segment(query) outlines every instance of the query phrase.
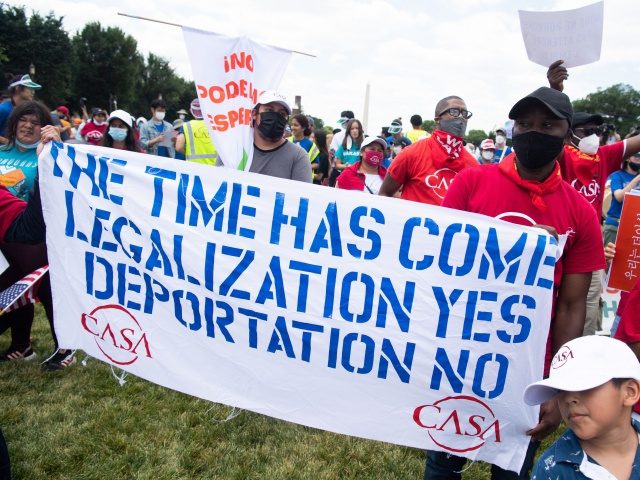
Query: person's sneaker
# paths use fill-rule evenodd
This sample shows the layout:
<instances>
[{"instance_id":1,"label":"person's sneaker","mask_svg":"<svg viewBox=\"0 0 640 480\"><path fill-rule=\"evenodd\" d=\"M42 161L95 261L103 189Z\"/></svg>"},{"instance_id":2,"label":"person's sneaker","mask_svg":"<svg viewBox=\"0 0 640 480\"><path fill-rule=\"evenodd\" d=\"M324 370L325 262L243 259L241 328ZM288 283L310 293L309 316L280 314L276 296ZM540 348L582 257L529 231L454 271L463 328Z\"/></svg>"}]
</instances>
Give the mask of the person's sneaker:
<instances>
[{"instance_id":1,"label":"person's sneaker","mask_svg":"<svg viewBox=\"0 0 640 480\"><path fill-rule=\"evenodd\" d=\"M0 362L4 362L13 361L19 360L30 361L35 359L37 355L32 349L29 345L25 350L19 350L11 347L4 352L0 355Z\"/></svg>"},{"instance_id":2,"label":"person's sneaker","mask_svg":"<svg viewBox=\"0 0 640 480\"><path fill-rule=\"evenodd\" d=\"M43 369L51 371L61 370L72 365L76 362L75 354L75 350L64 350L58 349L54 354L42 363Z\"/></svg>"}]
</instances>

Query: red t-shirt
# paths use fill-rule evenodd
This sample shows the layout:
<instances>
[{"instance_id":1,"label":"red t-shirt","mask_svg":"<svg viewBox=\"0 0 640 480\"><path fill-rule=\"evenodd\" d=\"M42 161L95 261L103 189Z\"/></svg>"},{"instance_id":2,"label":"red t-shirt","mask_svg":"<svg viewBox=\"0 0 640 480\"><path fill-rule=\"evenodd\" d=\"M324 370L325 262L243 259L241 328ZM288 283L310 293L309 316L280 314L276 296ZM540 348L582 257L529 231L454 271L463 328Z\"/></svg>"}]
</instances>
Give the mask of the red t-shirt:
<instances>
[{"instance_id":1,"label":"red t-shirt","mask_svg":"<svg viewBox=\"0 0 640 480\"><path fill-rule=\"evenodd\" d=\"M536 224L554 227L559 234L569 234L561 259L556 264L554 274L554 301L564 274L587 273L602 269L606 267L599 220L593 208L567 182L562 182L556 191L544 195L544 200L548 208L544 211L538 209L533 205L529 192L516 184L499 170L499 164L490 164L467 170L459 174L449 190L441 206L487 215L520 225L532 226ZM545 373L551 361L550 342L548 342L545 363ZM552 312L552 322L555 315L555 306Z\"/></svg>"},{"instance_id":2,"label":"red t-shirt","mask_svg":"<svg viewBox=\"0 0 640 480\"><path fill-rule=\"evenodd\" d=\"M568 160L570 156L565 157L566 152L571 148L568 144L564 146L563 154L558 158L561 168L561 172L563 179L567 182L583 196L594 208L598 214L599 218L602 216L602 208L604 193L605 183L610 174L621 169L626 144L625 140L611 144L602 146L598 150L596 154L599 158L598 166L594 173L592 181L589 185L584 185L577 177L572 164Z\"/></svg>"},{"instance_id":3,"label":"red t-shirt","mask_svg":"<svg viewBox=\"0 0 640 480\"><path fill-rule=\"evenodd\" d=\"M621 316L617 329L614 335L615 338L628 344L636 343L640 342L640 280L638 280L633 288L627 295L624 307L618 309L618 312ZM634 411L640 414L640 401L634 405Z\"/></svg>"},{"instance_id":4,"label":"red t-shirt","mask_svg":"<svg viewBox=\"0 0 640 480\"><path fill-rule=\"evenodd\" d=\"M92 122L87 122L82 129L80 133L86 140L90 144L97 146L101 145L104 134L107 129L108 125L106 122L101 125L97 125Z\"/></svg>"},{"instance_id":5,"label":"red t-shirt","mask_svg":"<svg viewBox=\"0 0 640 480\"><path fill-rule=\"evenodd\" d=\"M8 190L4 186L0 185L0 242L4 239L6 232L14 221L26 207L26 202L19 199Z\"/></svg>"},{"instance_id":6,"label":"red t-shirt","mask_svg":"<svg viewBox=\"0 0 640 480\"><path fill-rule=\"evenodd\" d=\"M401 198L418 202L435 205L441 204L452 182L458 171L447 167L447 154L433 136L415 143L403 149L393 161L387 172L395 181L403 185ZM478 161L463 147L460 154L464 169L479 166ZM438 169L434 163L434 159L439 159L445 166Z\"/></svg>"},{"instance_id":7,"label":"red t-shirt","mask_svg":"<svg viewBox=\"0 0 640 480\"><path fill-rule=\"evenodd\" d=\"M628 294L625 304L621 312L621 318L613 338L618 339L626 343L635 343L640 342L640 279Z\"/></svg>"}]
</instances>

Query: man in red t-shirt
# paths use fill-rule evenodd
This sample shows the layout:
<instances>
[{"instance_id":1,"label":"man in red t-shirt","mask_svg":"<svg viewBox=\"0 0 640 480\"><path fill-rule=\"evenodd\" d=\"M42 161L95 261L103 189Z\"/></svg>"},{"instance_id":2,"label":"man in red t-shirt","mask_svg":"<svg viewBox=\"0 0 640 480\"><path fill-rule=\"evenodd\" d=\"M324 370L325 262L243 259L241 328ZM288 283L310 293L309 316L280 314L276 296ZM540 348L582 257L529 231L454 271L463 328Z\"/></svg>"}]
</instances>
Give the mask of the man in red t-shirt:
<instances>
[{"instance_id":1,"label":"man in red t-shirt","mask_svg":"<svg viewBox=\"0 0 640 480\"><path fill-rule=\"evenodd\" d=\"M567 236L562 256L556 264L554 275L554 301L545 366L548 367L551 356L564 343L581 335L584 325L587 292L592 272L605 267L604 253L600 239L600 228L594 209L570 185L562 181L557 157L561 155L564 139L569 129L573 112L569 98L562 93L546 87L542 87L516 103L509 113L509 118L514 119L513 146L515 153L508 156L499 164L484 165L476 169L469 169L459 174L447 194L441 206L493 216L512 223L532 226L536 225ZM532 466L533 454L541 439L553 432L559 424L560 416L555 402L550 401L542 405L539 423L528 432L533 440L520 477L515 472L507 472L494 465L491 473L497 478L523 478ZM425 479L444 478L459 478L465 459L437 452L429 452Z\"/></svg>"},{"instance_id":2,"label":"man in red t-shirt","mask_svg":"<svg viewBox=\"0 0 640 480\"><path fill-rule=\"evenodd\" d=\"M434 205L440 205L456 174L465 168L478 166L477 160L465 149L463 140L468 120L473 114L467 110L464 100L456 96L448 96L439 101L435 110L436 129L430 137L404 148L393 161L379 190L379 195L392 196L402 187L401 198Z\"/></svg>"},{"instance_id":3,"label":"man in red t-shirt","mask_svg":"<svg viewBox=\"0 0 640 480\"><path fill-rule=\"evenodd\" d=\"M640 136L606 145L600 146L604 121L601 115L575 111L571 127L566 138L563 153L558 159L561 169L563 179L579 192L594 207L599 219L603 215L602 208L606 180L612 173L621 169L622 161L640 151ZM600 300L604 270L593 273L587 301L587 315L583 335L593 334L602 327L602 314L600 308ZM564 88L564 81L569 77L561 59L549 66L547 74L550 87L562 92Z\"/></svg>"}]
</instances>

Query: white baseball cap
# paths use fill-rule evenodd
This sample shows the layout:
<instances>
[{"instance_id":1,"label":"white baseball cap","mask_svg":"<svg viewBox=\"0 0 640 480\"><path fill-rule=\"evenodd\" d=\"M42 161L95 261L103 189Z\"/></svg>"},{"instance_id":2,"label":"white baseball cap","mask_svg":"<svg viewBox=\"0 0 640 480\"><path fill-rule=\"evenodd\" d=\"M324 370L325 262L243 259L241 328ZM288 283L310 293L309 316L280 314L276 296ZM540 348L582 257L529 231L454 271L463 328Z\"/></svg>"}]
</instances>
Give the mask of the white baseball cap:
<instances>
[{"instance_id":1,"label":"white baseball cap","mask_svg":"<svg viewBox=\"0 0 640 480\"><path fill-rule=\"evenodd\" d=\"M130 127L132 127L133 123L133 119L131 115L127 112L123 110L119 109L118 110L114 110L109 116L107 120L109 123L112 119L116 118L119 119L125 123Z\"/></svg>"},{"instance_id":2,"label":"white baseball cap","mask_svg":"<svg viewBox=\"0 0 640 480\"><path fill-rule=\"evenodd\" d=\"M280 104L285 107L289 115L293 112L285 96L274 90L266 90L259 96L257 101L256 106L270 103L275 102Z\"/></svg>"},{"instance_id":3,"label":"white baseball cap","mask_svg":"<svg viewBox=\"0 0 640 480\"><path fill-rule=\"evenodd\" d=\"M562 346L553 358L548 378L534 383L527 386L524 392L524 401L529 405L535 405L540 404L550 399L561 391L585 391L602 385L614 378L631 378L640 382L640 363L632 350L623 342L609 337L594 335L589 335L569 341Z\"/></svg>"},{"instance_id":4,"label":"white baseball cap","mask_svg":"<svg viewBox=\"0 0 640 480\"><path fill-rule=\"evenodd\" d=\"M369 145L373 143L378 143L382 148L384 152L387 148L387 143L383 138L374 136L367 136L363 141L360 148L362 150Z\"/></svg>"}]
</instances>

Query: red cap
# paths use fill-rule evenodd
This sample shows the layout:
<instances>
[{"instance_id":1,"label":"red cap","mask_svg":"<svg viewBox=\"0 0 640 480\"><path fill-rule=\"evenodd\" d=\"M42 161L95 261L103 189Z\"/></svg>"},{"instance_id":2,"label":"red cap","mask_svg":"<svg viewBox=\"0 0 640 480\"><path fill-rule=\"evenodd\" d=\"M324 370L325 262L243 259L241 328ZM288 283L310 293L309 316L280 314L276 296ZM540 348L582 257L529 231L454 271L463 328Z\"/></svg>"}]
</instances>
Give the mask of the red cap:
<instances>
[{"instance_id":1,"label":"red cap","mask_svg":"<svg viewBox=\"0 0 640 480\"><path fill-rule=\"evenodd\" d=\"M69 116L69 109L65 106L58 106L56 110L63 113L66 118L70 117Z\"/></svg>"}]
</instances>

